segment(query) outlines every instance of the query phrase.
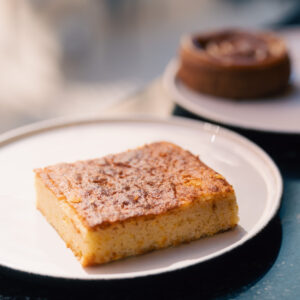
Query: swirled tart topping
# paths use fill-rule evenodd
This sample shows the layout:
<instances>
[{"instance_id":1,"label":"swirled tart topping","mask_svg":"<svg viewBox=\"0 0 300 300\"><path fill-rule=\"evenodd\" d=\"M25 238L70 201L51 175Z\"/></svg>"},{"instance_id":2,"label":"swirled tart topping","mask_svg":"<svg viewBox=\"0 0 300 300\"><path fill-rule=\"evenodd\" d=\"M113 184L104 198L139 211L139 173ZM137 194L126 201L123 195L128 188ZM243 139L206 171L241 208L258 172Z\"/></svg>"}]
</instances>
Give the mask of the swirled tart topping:
<instances>
[{"instance_id":1,"label":"swirled tart topping","mask_svg":"<svg viewBox=\"0 0 300 300\"><path fill-rule=\"evenodd\" d=\"M208 56L219 61L227 63L239 65L242 64L251 64L255 62L261 62L271 57L277 53L280 47L268 36L264 35L258 35L246 32L234 31L226 31L218 33L204 36L195 37L193 40L195 46L205 51Z\"/></svg>"}]
</instances>

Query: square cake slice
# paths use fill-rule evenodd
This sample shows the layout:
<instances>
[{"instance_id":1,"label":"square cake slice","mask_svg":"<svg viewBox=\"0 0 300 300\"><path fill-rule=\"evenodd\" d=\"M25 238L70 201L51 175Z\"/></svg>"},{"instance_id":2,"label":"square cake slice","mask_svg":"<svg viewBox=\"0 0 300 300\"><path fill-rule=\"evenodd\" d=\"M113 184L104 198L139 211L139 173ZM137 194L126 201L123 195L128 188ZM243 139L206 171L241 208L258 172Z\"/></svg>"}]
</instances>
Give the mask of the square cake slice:
<instances>
[{"instance_id":1,"label":"square cake slice","mask_svg":"<svg viewBox=\"0 0 300 300\"><path fill-rule=\"evenodd\" d=\"M238 209L233 188L223 177L204 164L198 157L176 145L166 142L157 142L136 149L113 155L109 155L102 158L70 163L63 163L35 170L36 178L37 208L42 212L50 224L55 228L62 238L84 266L99 264L138 254L187 242L233 228L238 223Z\"/></svg>"}]
</instances>

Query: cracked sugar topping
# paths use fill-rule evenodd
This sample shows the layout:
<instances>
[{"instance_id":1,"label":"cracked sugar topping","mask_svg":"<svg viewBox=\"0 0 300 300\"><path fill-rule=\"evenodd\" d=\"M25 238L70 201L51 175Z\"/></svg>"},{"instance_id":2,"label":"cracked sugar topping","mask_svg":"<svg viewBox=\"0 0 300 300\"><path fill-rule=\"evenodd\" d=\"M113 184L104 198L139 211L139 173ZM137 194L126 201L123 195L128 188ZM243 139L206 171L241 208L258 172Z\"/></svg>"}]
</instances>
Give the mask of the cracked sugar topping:
<instances>
[{"instance_id":1,"label":"cracked sugar topping","mask_svg":"<svg viewBox=\"0 0 300 300\"><path fill-rule=\"evenodd\" d=\"M133 217L145 215L155 215L163 213L202 196L214 193L232 193L233 189L222 176L211 169L201 162L198 157L173 144L165 142L158 142L118 154L107 156L102 158L83 161L78 161L74 163L63 163L35 170L37 174L48 188L55 194L58 199L65 199L74 207L77 213L89 227L120 221Z\"/></svg>"}]
</instances>

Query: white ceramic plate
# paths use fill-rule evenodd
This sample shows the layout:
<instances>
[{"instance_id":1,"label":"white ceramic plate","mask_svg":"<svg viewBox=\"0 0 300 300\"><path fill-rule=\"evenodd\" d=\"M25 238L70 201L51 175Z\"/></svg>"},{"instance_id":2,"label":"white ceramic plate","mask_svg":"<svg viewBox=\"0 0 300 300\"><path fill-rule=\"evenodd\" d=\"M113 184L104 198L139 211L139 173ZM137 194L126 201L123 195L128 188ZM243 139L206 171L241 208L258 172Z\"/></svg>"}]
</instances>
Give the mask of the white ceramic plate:
<instances>
[{"instance_id":1,"label":"white ceramic plate","mask_svg":"<svg viewBox=\"0 0 300 300\"><path fill-rule=\"evenodd\" d=\"M168 65L164 74L163 81L164 86L171 98L182 107L195 114L220 123L237 127L254 130L271 132L300 134L300 38L300 29L281 31L281 36L285 39L291 53L293 70L291 81L291 88L285 94L271 98L252 100L254 99L240 101L220 98L198 93L185 86L176 76L178 68L178 63L175 59Z\"/></svg>"},{"instance_id":2,"label":"white ceramic plate","mask_svg":"<svg viewBox=\"0 0 300 300\"><path fill-rule=\"evenodd\" d=\"M64 278L90 280L97 279L113 279L130 278L171 271L206 261L233 249L250 239L266 226L279 207L282 190L282 180L277 168L270 158L256 145L239 135L232 132L210 124L177 118L169 120L145 119L125 119L105 120L91 119L53 121L25 127L0 137L0 251L0 264L13 269L41 275ZM200 156L203 161L226 177L236 190L239 208L240 222L238 227L231 231L173 248L162 250L97 267L83 268L55 231L35 208L35 197L33 168L61 162L70 162L81 159L95 158L111 153L116 153L148 143L167 139Z\"/></svg>"}]
</instances>

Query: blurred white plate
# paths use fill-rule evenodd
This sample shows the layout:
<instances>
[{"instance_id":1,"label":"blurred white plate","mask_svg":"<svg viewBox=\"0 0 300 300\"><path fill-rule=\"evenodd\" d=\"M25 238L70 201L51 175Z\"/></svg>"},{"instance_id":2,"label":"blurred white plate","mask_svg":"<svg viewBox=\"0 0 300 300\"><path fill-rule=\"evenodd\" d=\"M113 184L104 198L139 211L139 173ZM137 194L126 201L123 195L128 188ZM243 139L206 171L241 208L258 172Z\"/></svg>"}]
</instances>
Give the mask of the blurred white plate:
<instances>
[{"instance_id":1,"label":"blurred white plate","mask_svg":"<svg viewBox=\"0 0 300 300\"><path fill-rule=\"evenodd\" d=\"M250 239L266 226L279 207L282 190L282 181L278 169L269 157L257 146L238 134L210 124L177 118L169 120L147 119L109 119L105 120L88 118L90 119L52 121L31 125L0 136L0 246L0 265L21 271L60 278L81 279L85 280L130 278L171 271L189 266L211 259L235 248ZM165 140L178 144L200 156L203 161L226 177L236 190L239 208L240 222L238 227L231 231L180 246L143 255L138 257L134 257L97 267L83 268L55 231L35 208L35 198L33 168L61 162L66 162L103 156L109 153L115 153L151 142Z\"/></svg>"},{"instance_id":2,"label":"blurred white plate","mask_svg":"<svg viewBox=\"0 0 300 300\"><path fill-rule=\"evenodd\" d=\"M281 36L285 39L289 48L292 59L293 72L291 80L292 85L286 93L275 97L262 99L252 99L240 101L216 97L195 92L183 84L183 82L177 78L178 64L177 60L171 61L167 67L163 79L163 85L170 96L178 105L195 114L216 122L241 128L270 132L300 134L300 53L300 41L299 43L300 30L296 28L287 30L280 32Z\"/></svg>"}]
</instances>

